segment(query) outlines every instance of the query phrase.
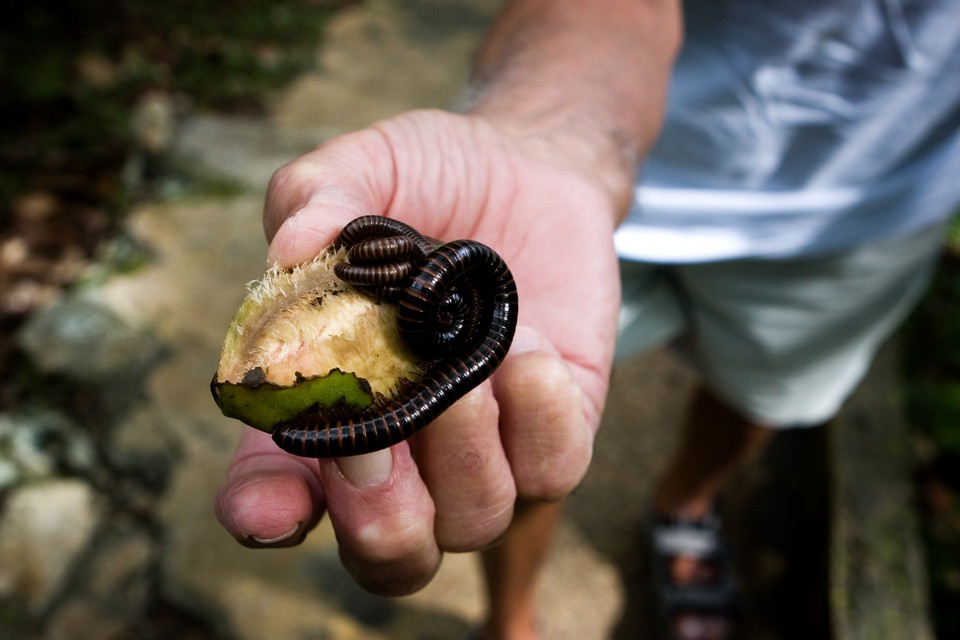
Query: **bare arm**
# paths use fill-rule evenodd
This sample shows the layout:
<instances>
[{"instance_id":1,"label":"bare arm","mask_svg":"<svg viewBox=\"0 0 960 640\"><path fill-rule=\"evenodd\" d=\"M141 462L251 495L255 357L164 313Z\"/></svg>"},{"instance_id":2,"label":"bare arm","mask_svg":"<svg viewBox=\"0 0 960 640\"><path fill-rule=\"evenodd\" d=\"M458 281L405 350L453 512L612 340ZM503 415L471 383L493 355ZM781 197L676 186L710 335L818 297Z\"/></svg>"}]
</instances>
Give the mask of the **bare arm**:
<instances>
[{"instance_id":1,"label":"bare arm","mask_svg":"<svg viewBox=\"0 0 960 640\"><path fill-rule=\"evenodd\" d=\"M511 135L524 138L533 150L540 149L546 157L563 162L601 184L623 212L637 165L655 141L661 123L670 72L682 38L681 4L676 0L521 0L509 3L492 28L476 58L470 108L472 112L485 117Z\"/></svg>"}]
</instances>

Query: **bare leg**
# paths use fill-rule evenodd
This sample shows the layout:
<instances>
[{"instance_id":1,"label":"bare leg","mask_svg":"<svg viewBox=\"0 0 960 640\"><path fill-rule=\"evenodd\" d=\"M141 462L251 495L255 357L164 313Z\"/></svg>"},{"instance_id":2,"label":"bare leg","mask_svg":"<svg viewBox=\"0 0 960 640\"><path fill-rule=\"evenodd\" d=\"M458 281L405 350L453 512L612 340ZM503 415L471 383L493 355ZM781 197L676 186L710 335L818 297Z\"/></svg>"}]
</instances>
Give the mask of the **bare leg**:
<instances>
[{"instance_id":1,"label":"bare leg","mask_svg":"<svg viewBox=\"0 0 960 640\"><path fill-rule=\"evenodd\" d=\"M662 479L654 498L654 508L661 517L702 520L711 514L716 498L728 479L746 460L760 451L770 440L775 431L765 426L756 424L733 410L705 389L701 387L693 398L678 448ZM671 616L669 624L672 638L695 638L699 640L727 640L733 635L734 621L724 614L689 611L679 611ZM677 555L670 559L668 571L671 582L677 585L691 585L711 583L718 579L718 565L698 555Z\"/></svg>"},{"instance_id":2,"label":"bare leg","mask_svg":"<svg viewBox=\"0 0 960 640\"><path fill-rule=\"evenodd\" d=\"M709 514L720 491L731 475L748 459L761 451L773 436L774 431L767 426L754 423L729 407L704 388L700 388L694 395L685 423L682 437L677 450L662 479L654 499L654 508L663 515L700 519Z\"/></svg>"},{"instance_id":3,"label":"bare leg","mask_svg":"<svg viewBox=\"0 0 960 640\"><path fill-rule=\"evenodd\" d=\"M518 502L515 517L500 543L482 553L482 557L485 574L489 613L483 636L485 640L534 640L538 637L536 625L536 583L545 560L554 528L563 510L563 503L540 503Z\"/></svg>"},{"instance_id":4,"label":"bare leg","mask_svg":"<svg viewBox=\"0 0 960 640\"><path fill-rule=\"evenodd\" d=\"M663 515L697 518L710 514L717 495L730 475L748 458L761 450L774 433L770 428L754 424L728 407L702 388L694 396L679 447L663 478L654 501L654 508ZM536 640L536 582L543 565L553 530L563 508L562 503L518 503L516 516L500 544L484 552L482 558L485 571L489 616L484 632L485 640ZM690 576L674 576L682 580L698 580L702 569L694 561L689 568ZM678 558L675 572L687 573L685 558Z\"/></svg>"}]
</instances>

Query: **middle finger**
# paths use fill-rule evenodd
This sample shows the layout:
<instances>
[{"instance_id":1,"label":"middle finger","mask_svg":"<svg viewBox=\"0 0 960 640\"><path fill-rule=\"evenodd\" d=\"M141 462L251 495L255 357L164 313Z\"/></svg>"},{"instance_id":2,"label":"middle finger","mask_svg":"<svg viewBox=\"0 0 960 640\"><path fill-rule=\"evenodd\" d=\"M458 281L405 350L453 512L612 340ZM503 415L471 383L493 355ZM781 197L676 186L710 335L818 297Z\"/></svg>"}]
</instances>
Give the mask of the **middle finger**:
<instances>
[{"instance_id":1,"label":"middle finger","mask_svg":"<svg viewBox=\"0 0 960 640\"><path fill-rule=\"evenodd\" d=\"M420 471L436 506L435 533L438 544L442 549L453 552L477 550L488 545L501 535L511 521L516 494L511 470L500 440L498 424L499 412L489 384L483 384L467 394L411 441Z\"/></svg>"}]
</instances>

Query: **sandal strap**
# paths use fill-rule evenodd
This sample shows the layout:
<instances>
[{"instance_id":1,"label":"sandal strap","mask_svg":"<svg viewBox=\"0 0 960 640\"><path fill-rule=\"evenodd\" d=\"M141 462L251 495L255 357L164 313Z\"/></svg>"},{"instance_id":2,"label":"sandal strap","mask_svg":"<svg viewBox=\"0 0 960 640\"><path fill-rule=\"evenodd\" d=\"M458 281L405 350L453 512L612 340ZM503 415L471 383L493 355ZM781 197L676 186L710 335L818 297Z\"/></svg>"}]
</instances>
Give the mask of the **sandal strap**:
<instances>
[{"instance_id":1,"label":"sandal strap","mask_svg":"<svg viewBox=\"0 0 960 640\"><path fill-rule=\"evenodd\" d=\"M689 612L715 612L734 617L740 612L740 597L739 592L733 583L727 581L722 584L713 584L709 586L689 585L680 586L676 585L665 585L661 587L660 598L662 608L666 614Z\"/></svg>"},{"instance_id":2,"label":"sandal strap","mask_svg":"<svg viewBox=\"0 0 960 640\"><path fill-rule=\"evenodd\" d=\"M710 516L704 519L658 518L652 522L650 533L654 562L654 575L664 611L669 613L689 611L715 611L735 616L740 607L740 593L734 576L727 545L721 531L721 523L717 516ZM678 556L688 556L713 564L717 578L707 583L679 584L671 577L671 561Z\"/></svg>"},{"instance_id":3,"label":"sandal strap","mask_svg":"<svg viewBox=\"0 0 960 640\"><path fill-rule=\"evenodd\" d=\"M670 556L687 555L703 559L713 558L719 555L726 555L726 545L716 525L699 521L691 521L671 520L657 522L653 527L651 532L655 552L659 555Z\"/></svg>"}]
</instances>

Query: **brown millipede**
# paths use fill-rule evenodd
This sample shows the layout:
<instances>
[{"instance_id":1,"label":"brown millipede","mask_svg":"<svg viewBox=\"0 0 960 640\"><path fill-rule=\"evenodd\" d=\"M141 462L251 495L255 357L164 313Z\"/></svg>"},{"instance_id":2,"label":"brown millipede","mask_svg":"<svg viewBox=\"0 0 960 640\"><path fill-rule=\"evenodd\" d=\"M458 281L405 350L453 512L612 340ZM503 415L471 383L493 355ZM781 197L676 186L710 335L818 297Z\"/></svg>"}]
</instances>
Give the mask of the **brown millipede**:
<instances>
[{"instance_id":1,"label":"brown millipede","mask_svg":"<svg viewBox=\"0 0 960 640\"><path fill-rule=\"evenodd\" d=\"M333 246L347 248L350 259L358 262L334 269L342 279L365 288L381 298L398 301L398 329L404 342L427 362L421 381L410 384L401 397L392 401L377 415L331 420L316 412L309 411L274 428L273 439L283 450L305 457L334 457L366 453L389 447L413 435L492 374L506 356L517 324L518 295L513 276L502 258L488 246L471 240L458 240L438 245L404 223L380 216L363 216L346 225ZM408 262L415 265L410 273L397 265Z\"/></svg>"}]
</instances>

